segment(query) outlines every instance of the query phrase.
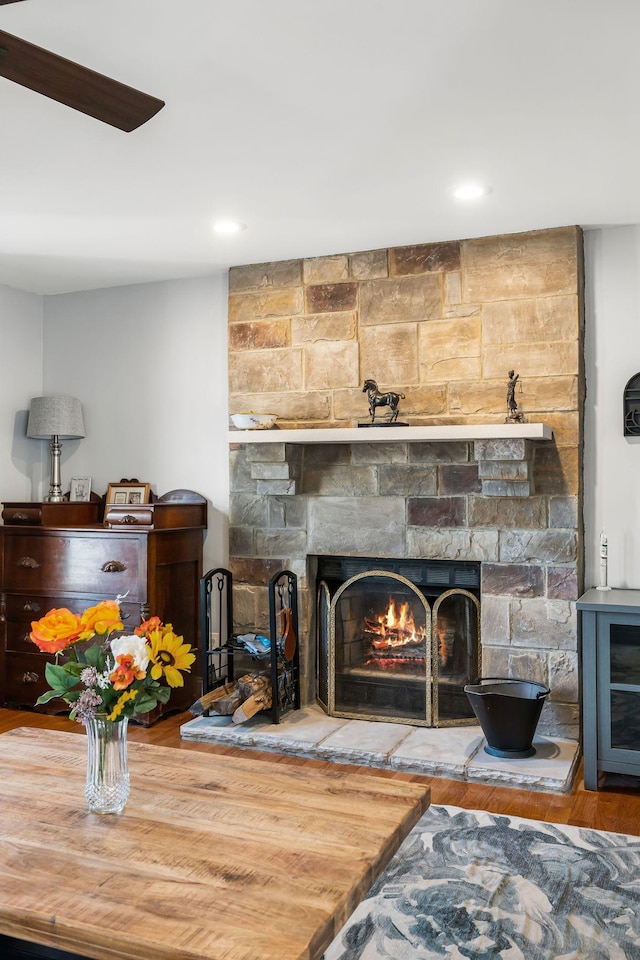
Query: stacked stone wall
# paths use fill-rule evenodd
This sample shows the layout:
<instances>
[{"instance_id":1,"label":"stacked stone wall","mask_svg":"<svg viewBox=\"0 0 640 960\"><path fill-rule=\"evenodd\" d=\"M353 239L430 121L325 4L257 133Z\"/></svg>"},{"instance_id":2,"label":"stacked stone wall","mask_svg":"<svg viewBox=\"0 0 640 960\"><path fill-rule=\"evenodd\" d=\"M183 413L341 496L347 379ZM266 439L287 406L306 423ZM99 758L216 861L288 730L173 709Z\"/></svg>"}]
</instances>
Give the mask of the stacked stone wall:
<instances>
[{"instance_id":1,"label":"stacked stone wall","mask_svg":"<svg viewBox=\"0 0 640 960\"><path fill-rule=\"evenodd\" d=\"M520 373L518 405L529 419L550 422L558 445L566 450L564 468L569 471L576 458L580 393L582 237L577 226L536 232L231 268L229 279L229 344L230 412L276 413L282 427L352 426L368 417L362 386L366 378L377 380L380 389L405 392L400 414L413 424L502 423L506 412L506 384L510 368Z\"/></svg>"}]
</instances>

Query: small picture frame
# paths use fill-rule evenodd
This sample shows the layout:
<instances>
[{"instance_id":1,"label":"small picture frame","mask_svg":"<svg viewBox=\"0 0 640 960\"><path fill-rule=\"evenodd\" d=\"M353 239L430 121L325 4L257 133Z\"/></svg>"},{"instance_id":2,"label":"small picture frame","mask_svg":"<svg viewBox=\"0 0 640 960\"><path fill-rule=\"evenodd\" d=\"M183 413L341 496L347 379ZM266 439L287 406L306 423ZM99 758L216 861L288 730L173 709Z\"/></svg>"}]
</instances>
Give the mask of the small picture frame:
<instances>
[{"instance_id":1,"label":"small picture frame","mask_svg":"<svg viewBox=\"0 0 640 960\"><path fill-rule=\"evenodd\" d=\"M86 502L90 501L91 489L91 477L72 477L70 485L70 493L69 498L71 502Z\"/></svg>"},{"instance_id":2,"label":"small picture frame","mask_svg":"<svg viewBox=\"0 0 640 960\"><path fill-rule=\"evenodd\" d=\"M148 504L150 499L150 484L137 482L125 483L109 483L106 499L106 504L127 505Z\"/></svg>"}]
</instances>

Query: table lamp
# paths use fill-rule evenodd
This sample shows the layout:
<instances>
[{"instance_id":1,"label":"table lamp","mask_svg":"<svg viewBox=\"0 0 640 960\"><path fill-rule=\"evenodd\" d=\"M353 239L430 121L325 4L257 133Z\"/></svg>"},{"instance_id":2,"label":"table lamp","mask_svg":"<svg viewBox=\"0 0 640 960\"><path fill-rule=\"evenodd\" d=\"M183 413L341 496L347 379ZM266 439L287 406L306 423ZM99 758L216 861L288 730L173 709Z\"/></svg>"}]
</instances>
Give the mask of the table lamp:
<instances>
[{"instance_id":1,"label":"table lamp","mask_svg":"<svg viewBox=\"0 0 640 960\"><path fill-rule=\"evenodd\" d=\"M42 499L48 502L62 502L64 498L62 493L60 465L61 461L61 439L73 439L84 438L85 434L81 404L78 399L66 396L46 396L33 398L31 402L27 428L27 438L50 440L50 486L48 495Z\"/></svg>"}]
</instances>

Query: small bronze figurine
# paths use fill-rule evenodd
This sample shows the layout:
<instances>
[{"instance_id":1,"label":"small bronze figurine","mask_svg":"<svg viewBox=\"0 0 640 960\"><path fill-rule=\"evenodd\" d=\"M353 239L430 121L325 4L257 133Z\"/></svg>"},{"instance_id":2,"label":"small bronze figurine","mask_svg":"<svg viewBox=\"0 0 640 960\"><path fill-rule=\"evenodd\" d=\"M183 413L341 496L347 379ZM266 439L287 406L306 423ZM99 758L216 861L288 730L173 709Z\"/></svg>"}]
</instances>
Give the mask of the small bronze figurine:
<instances>
[{"instance_id":1,"label":"small bronze figurine","mask_svg":"<svg viewBox=\"0 0 640 960\"><path fill-rule=\"evenodd\" d=\"M522 413L517 410L518 405L515 399L515 392L516 384L519 379L519 374L515 374L514 370L509 370L509 379L507 389L507 399L508 415L504 422L509 423L513 423L524 422L524 417Z\"/></svg>"},{"instance_id":2,"label":"small bronze figurine","mask_svg":"<svg viewBox=\"0 0 640 960\"><path fill-rule=\"evenodd\" d=\"M376 408L385 406L389 407L388 423L393 423L397 421L399 410L399 400L406 398L403 393L388 392L383 394L379 392L377 382L372 379L367 379L364 384L362 393L367 393L369 407L369 411L372 424L375 420Z\"/></svg>"}]
</instances>

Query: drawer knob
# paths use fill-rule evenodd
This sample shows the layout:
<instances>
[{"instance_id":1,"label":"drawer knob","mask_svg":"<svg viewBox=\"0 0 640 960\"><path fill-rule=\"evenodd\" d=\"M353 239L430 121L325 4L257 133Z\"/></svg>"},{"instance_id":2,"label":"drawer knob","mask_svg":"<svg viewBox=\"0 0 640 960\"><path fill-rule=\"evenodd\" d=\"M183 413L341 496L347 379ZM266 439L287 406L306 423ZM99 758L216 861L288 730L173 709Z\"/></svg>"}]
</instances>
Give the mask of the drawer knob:
<instances>
[{"instance_id":1,"label":"drawer knob","mask_svg":"<svg viewBox=\"0 0 640 960\"><path fill-rule=\"evenodd\" d=\"M41 566L33 557L26 556L19 559L16 564L18 567L36 569Z\"/></svg>"},{"instance_id":2,"label":"drawer knob","mask_svg":"<svg viewBox=\"0 0 640 960\"><path fill-rule=\"evenodd\" d=\"M27 515L21 512L16 512L10 515L10 519L22 521L24 521L28 519Z\"/></svg>"},{"instance_id":3,"label":"drawer knob","mask_svg":"<svg viewBox=\"0 0 640 960\"><path fill-rule=\"evenodd\" d=\"M23 606L23 611L31 613L36 613L40 612L41 608L37 603L33 601L27 600Z\"/></svg>"},{"instance_id":4,"label":"drawer knob","mask_svg":"<svg viewBox=\"0 0 640 960\"><path fill-rule=\"evenodd\" d=\"M139 522L137 517L128 514L119 519L117 522L121 524L136 524Z\"/></svg>"},{"instance_id":5,"label":"drawer knob","mask_svg":"<svg viewBox=\"0 0 640 960\"><path fill-rule=\"evenodd\" d=\"M111 560L104 563L101 568L102 572L109 573L123 572L127 569L126 565L120 561L116 560Z\"/></svg>"},{"instance_id":6,"label":"drawer knob","mask_svg":"<svg viewBox=\"0 0 640 960\"><path fill-rule=\"evenodd\" d=\"M22 684L32 684L37 683L39 679L38 674L32 671L28 671L23 674L22 679Z\"/></svg>"}]
</instances>

